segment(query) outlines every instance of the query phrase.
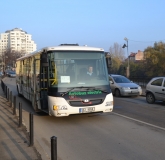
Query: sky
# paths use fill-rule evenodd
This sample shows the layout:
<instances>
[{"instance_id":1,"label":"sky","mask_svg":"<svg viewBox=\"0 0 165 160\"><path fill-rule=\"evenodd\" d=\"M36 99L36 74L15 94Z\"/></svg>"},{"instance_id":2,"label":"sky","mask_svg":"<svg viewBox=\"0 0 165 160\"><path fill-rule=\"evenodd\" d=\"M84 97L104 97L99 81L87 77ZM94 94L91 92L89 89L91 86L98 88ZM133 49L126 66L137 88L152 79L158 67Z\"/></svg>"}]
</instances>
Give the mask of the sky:
<instances>
[{"instance_id":1,"label":"sky","mask_svg":"<svg viewBox=\"0 0 165 160\"><path fill-rule=\"evenodd\" d=\"M10 30L16 28L21 28L28 33L32 35L32 39L37 45L37 51L43 47L54 46L65 43L77 43L80 45L85 45L93 47L98 47L102 48L106 51L116 43L122 46L127 42L123 39L126 37L128 39L128 53L134 52L135 54L139 50L144 51L149 46L153 46L155 42L165 42L165 0L91 0L6 0L4 1L0 0L0 7L1 12L0 17L0 33L4 33L6 30ZM125 53L127 49L125 48Z\"/></svg>"}]
</instances>

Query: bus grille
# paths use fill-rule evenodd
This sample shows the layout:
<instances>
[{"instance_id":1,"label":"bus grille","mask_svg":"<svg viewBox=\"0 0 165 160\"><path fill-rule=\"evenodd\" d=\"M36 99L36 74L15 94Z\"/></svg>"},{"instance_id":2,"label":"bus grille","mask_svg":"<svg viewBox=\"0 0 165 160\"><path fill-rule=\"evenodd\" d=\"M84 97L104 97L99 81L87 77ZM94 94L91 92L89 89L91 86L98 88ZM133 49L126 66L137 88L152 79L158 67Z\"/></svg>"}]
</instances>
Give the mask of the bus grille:
<instances>
[{"instance_id":1,"label":"bus grille","mask_svg":"<svg viewBox=\"0 0 165 160\"><path fill-rule=\"evenodd\" d=\"M69 104L74 107L85 106L91 106L101 104L103 102L102 99L98 99L96 100L91 100L87 103L86 103L82 101L69 101Z\"/></svg>"}]
</instances>

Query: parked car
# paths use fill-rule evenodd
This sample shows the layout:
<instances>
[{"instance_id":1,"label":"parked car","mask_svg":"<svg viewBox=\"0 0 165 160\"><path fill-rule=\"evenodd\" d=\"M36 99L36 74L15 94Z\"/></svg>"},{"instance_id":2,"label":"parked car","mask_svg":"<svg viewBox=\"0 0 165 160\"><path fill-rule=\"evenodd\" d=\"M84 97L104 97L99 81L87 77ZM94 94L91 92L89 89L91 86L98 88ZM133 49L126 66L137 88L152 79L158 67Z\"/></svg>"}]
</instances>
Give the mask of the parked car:
<instances>
[{"instance_id":1,"label":"parked car","mask_svg":"<svg viewBox=\"0 0 165 160\"><path fill-rule=\"evenodd\" d=\"M165 77L154 77L156 78L152 78L146 86L146 101L151 104L155 102L156 100L165 101Z\"/></svg>"},{"instance_id":2,"label":"parked car","mask_svg":"<svg viewBox=\"0 0 165 160\"><path fill-rule=\"evenodd\" d=\"M5 72L6 76L9 76L9 72L12 70L6 70Z\"/></svg>"},{"instance_id":3,"label":"parked car","mask_svg":"<svg viewBox=\"0 0 165 160\"><path fill-rule=\"evenodd\" d=\"M7 73L8 77L16 77L16 72L14 71L10 71Z\"/></svg>"},{"instance_id":4,"label":"parked car","mask_svg":"<svg viewBox=\"0 0 165 160\"><path fill-rule=\"evenodd\" d=\"M138 85L132 82L127 78L125 76L119 75L114 75L113 74L109 75L109 77L110 85L113 95L117 97L124 96L138 96L142 94L142 88Z\"/></svg>"}]
</instances>

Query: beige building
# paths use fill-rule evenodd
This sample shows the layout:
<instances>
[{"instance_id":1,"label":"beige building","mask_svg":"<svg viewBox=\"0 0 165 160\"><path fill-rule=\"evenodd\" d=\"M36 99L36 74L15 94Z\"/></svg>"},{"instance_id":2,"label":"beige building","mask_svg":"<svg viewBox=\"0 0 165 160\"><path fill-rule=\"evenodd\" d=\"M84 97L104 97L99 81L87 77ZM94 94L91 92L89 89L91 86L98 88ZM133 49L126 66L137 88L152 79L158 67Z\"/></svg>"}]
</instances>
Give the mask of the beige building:
<instances>
[{"instance_id":1,"label":"beige building","mask_svg":"<svg viewBox=\"0 0 165 160\"><path fill-rule=\"evenodd\" d=\"M132 53L129 55L129 59L132 61L139 61L144 60L144 52L139 50L138 51L137 53L130 52Z\"/></svg>"},{"instance_id":2,"label":"beige building","mask_svg":"<svg viewBox=\"0 0 165 160\"><path fill-rule=\"evenodd\" d=\"M21 28L15 28L11 30L7 30L5 33L1 33L0 36L0 54L2 55L7 49L11 49L13 51L19 52L23 54L28 54L32 52L36 51L37 47L37 46L32 39L32 35L28 34L25 30L24 32Z\"/></svg>"},{"instance_id":3,"label":"beige building","mask_svg":"<svg viewBox=\"0 0 165 160\"><path fill-rule=\"evenodd\" d=\"M135 59L136 61L140 60L144 60L144 52L139 50L138 51L136 55L135 54Z\"/></svg>"}]
</instances>

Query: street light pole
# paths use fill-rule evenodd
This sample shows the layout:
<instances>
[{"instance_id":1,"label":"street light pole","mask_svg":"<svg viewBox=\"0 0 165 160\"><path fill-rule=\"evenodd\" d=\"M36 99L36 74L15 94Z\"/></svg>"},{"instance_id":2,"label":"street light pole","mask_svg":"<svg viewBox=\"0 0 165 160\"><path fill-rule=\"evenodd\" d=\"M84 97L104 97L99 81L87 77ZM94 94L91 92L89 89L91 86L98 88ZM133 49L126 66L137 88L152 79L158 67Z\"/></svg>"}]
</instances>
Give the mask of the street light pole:
<instances>
[{"instance_id":1,"label":"street light pole","mask_svg":"<svg viewBox=\"0 0 165 160\"><path fill-rule=\"evenodd\" d=\"M127 47L127 52L128 60L128 64L127 68L126 73L127 78L129 78L130 74L130 69L129 58L128 45L128 38L125 37L124 39L127 43L127 45L123 45L123 48Z\"/></svg>"}]
</instances>

